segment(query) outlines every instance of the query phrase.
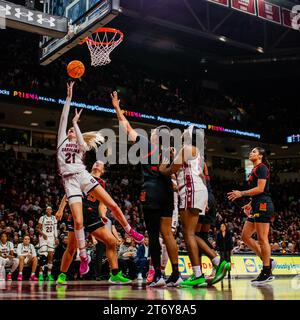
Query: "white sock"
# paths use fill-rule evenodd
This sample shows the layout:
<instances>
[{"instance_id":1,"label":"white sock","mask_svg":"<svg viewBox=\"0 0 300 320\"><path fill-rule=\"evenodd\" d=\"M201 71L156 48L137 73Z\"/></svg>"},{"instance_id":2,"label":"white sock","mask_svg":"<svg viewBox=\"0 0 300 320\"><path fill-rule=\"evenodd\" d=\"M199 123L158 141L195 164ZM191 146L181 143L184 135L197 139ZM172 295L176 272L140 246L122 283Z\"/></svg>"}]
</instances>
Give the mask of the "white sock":
<instances>
[{"instance_id":1,"label":"white sock","mask_svg":"<svg viewBox=\"0 0 300 320\"><path fill-rule=\"evenodd\" d=\"M220 261L220 256L216 256L216 257L212 259L212 263L216 266L219 265Z\"/></svg>"},{"instance_id":2,"label":"white sock","mask_svg":"<svg viewBox=\"0 0 300 320\"><path fill-rule=\"evenodd\" d=\"M19 275L22 275L22 272L19 272Z\"/></svg>"},{"instance_id":3,"label":"white sock","mask_svg":"<svg viewBox=\"0 0 300 320\"><path fill-rule=\"evenodd\" d=\"M194 266L192 267L193 271L193 272L196 278L200 277L202 274L201 267L199 266Z\"/></svg>"},{"instance_id":4,"label":"white sock","mask_svg":"<svg viewBox=\"0 0 300 320\"><path fill-rule=\"evenodd\" d=\"M36 274L33 272L32 271L31 276L34 276Z\"/></svg>"},{"instance_id":5,"label":"white sock","mask_svg":"<svg viewBox=\"0 0 300 320\"><path fill-rule=\"evenodd\" d=\"M131 227L128 223L127 226L124 227L125 232L128 233L130 232L131 228Z\"/></svg>"},{"instance_id":6,"label":"white sock","mask_svg":"<svg viewBox=\"0 0 300 320\"><path fill-rule=\"evenodd\" d=\"M43 275L43 271L40 271L39 274L42 275Z\"/></svg>"},{"instance_id":7,"label":"white sock","mask_svg":"<svg viewBox=\"0 0 300 320\"><path fill-rule=\"evenodd\" d=\"M80 251L80 256L85 258L87 255L85 246L86 246L84 230L84 228L82 228L78 230L75 230L75 235L77 242L78 247Z\"/></svg>"}]
</instances>

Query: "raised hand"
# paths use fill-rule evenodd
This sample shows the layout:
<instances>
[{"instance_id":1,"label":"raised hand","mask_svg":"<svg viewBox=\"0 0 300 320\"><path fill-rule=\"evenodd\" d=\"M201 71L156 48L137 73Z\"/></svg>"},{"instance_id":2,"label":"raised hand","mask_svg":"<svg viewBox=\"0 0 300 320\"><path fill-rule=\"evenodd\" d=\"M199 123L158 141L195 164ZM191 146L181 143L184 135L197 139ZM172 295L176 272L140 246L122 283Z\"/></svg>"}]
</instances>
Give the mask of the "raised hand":
<instances>
[{"instance_id":1,"label":"raised hand","mask_svg":"<svg viewBox=\"0 0 300 320\"><path fill-rule=\"evenodd\" d=\"M73 81L69 82L71 83L67 83L67 98L71 100L72 98L73 91L73 87L75 82Z\"/></svg>"},{"instance_id":2,"label":"raised hand","mask_svg":"<svg viewBox=\"0 0 300 320\"><path fill-rule=\"evenodd\" d=\"M115 109L121 107L119 106L120 102L120 99L119 101L118 95L116 91L115 91L110 95L112 100L112 104Z\"/></svg>"},{"instance_id":3,"label":"raised hand","mask_svg":"<svg viewBox=\"0 0 300 320\"><path fill-rule=\"evenodd\" d=\"M78 113L77 108L75 108L75 115L72 121L73 123L77 123L83 110L82 108Z\"/></svg>"}]
</instances>

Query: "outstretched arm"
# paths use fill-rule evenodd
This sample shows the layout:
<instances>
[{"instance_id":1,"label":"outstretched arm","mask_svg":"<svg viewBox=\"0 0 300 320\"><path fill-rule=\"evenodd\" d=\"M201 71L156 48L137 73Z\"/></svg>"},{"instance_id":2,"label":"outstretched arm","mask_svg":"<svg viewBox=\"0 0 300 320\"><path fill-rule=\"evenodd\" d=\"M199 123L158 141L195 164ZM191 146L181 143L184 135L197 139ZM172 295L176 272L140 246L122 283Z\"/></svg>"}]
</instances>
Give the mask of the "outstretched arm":
<instances>
[{"instance_id":1,"label":"outstretched arm","mask_svg":"<svg viewBox=\"0 0 300 320\"><path fill-rule=\"evenodd\" d=\"M131 126L122 112L120 108L120 106L117 92L115 90L111 95L112 103L114 108L115 108L118 119L122 127L129 137L131 141L135 142L138 135L137 133Z\"/></svg>"},{"instance_id":2,"label":"outstretched arm","mask_svg":"<svg viewBox=\"0 0 300 320\"><path fill-rule=\"evenodd\" d=\"M58 132L58 144L57 146L59 147L66 137L67 126L68 122L68 118L72 96L73 90L74 81L67 83L67 96L66 100L60 119L59 127Z\"/></svg>"}]
</instances>

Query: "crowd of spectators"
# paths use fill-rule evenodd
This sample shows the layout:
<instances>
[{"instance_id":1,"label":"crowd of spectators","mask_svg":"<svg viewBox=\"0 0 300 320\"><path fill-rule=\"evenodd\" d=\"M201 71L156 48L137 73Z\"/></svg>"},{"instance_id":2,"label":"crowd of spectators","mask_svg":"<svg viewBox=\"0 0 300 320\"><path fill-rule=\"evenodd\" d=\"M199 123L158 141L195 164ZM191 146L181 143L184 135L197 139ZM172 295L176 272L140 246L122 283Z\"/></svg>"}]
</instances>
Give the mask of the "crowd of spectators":
<instances>
[{"instance_id":1,"label":"crowd of spectators","mask_svg":"<svg viewBox=\"0 0 300 320\"><path fill-rule=\"evenodd\" d=\"M157 70L138 65L131 61L115 59L113 63L106 66L99 70L87 66L87 71L77 87L74 99L92 104L111 105L109 93L116 88L120 94L122 105L129 110L164 116L175 115L179 118L192 120L196 122L216 125L244 130L259 132L264 128L264 135L274 139L274 133L276 137L284 136L283 132L287 127L289 130L298 129L296 120L300 110L293 110L293 116L290 117L286 104L285 98L274 97L272 92L259 99L251 96L239 96L238 92L225 92L218 84L218 80L211 82L215 85L209 85L199 77L178 75L173 71L161 73ZM38 61L38 37L30 36L31 46L27 45L28 41L27 37L14 34L15 40L7 45L0 54L1 59L0 78L0 87L8 89L12 88L47 96L65 97L65 83L67 79L65 60L59 59L47 66L39 66ZM10 37L11 33L7 31L3 36L3 42ZM5 60L9 58L9 63Z\"/></svg>"},{"instance_id":2,"label":"crowd of spectators","mask_svg":"<svg viewBox=\"0 0 300 320\"><path fill-rule=\"evenodd\" d=\"M16 159L15 154L8 152L1 152L0 174L0 233L5 232L16 248L18 243L22 242L25 235L30 236L30 241L38 250L39 246L36 226L39 218L45 211L46 206L51 206L55 214L63 194L63 189L55 168L53 156L36 161ZM300 190L298 181L279 183L273 180L271 186L272 196L275 204L276 212L271 225L270 238L272 253L285 254L300 254ZM120 206L129 222L138 231L146 234L144 221L139 200L139 190L141 182L139 166L107 165L104 178L109 192ZM212 176L212 184L217 203L216 225L210 230L210 240L213 246L218 249L216 239L222 223L226 225L233 238L233 253L239 253L251 252L241 240L241 232L243 223L246 218L241 212L241 207L226 200L226 193L230 190L245 187L233 180L229 181ZM125 235L119 224L115 223L119 241L118 255L121 267L132 279L141 274L145 276L147 265L145 257L146 247L141 248ZM67 242L65 218L58 224L59 244L55 252L56 272L58 272L60 260ZM186 250L180 224L176 236L180 252ZM87 243L91 256L94 260L96 256L96 246L94 241L88 237ZM78 256L74 263L77 269L73 266L72 277L78 278ZM89 277L94 277L96 271L92 268ZM102 263L107 263L104 255Z\"/></svg>"}]
</instances>

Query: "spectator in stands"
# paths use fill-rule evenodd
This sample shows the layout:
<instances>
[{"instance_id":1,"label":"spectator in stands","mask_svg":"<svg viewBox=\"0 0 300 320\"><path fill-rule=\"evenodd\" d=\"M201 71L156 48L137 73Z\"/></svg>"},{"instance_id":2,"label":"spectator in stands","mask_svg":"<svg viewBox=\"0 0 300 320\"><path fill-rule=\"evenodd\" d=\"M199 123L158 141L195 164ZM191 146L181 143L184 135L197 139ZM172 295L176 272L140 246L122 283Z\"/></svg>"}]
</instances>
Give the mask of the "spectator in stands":
<instances>
[{"instance_id":1,"label":"spectator in stands","mask_svg":"<svg viewBox=\"0 0 300 320\"><path fill-rule=\"evenodd\" d=\"M136 267L134 261L135 258L137 254L137 250L132 239L130 237L126 236L125 237L124 243L120 246L118 254L120 267L125 275L130 279L134 279L136 275Z\"/></svg>"},{"instance_id":2,"label":"spectator in stands","mask_svg":"<svg viewBox=\"0 0 300 320\"><path fill-rule=\"evenodd\" d=\"M148 271L149 265L149 246L148 248L149 241L148 237L145 237L144 242L138 246L137 253L135 260L135 262L137 270L137 280L144 280L142 279L146 277L146 272Z\"/></svg>"},{"instance_id":3,"label":"spectator in stands","mask_svg":"<svg viewBox=\"0 0 300 320\"><path fill-rule=\"evenodd\" d=\"M230 230L227 230L227 227L225 223L222 223L220 227L220 231L218 232L216 240L217 250L220 254L221 260L224 260L228 262L231 262L231 254L233 247L233 238L232 234ZM229 271L228 277L230 278L230 273Z\"/></svg>"}]
</instances>

